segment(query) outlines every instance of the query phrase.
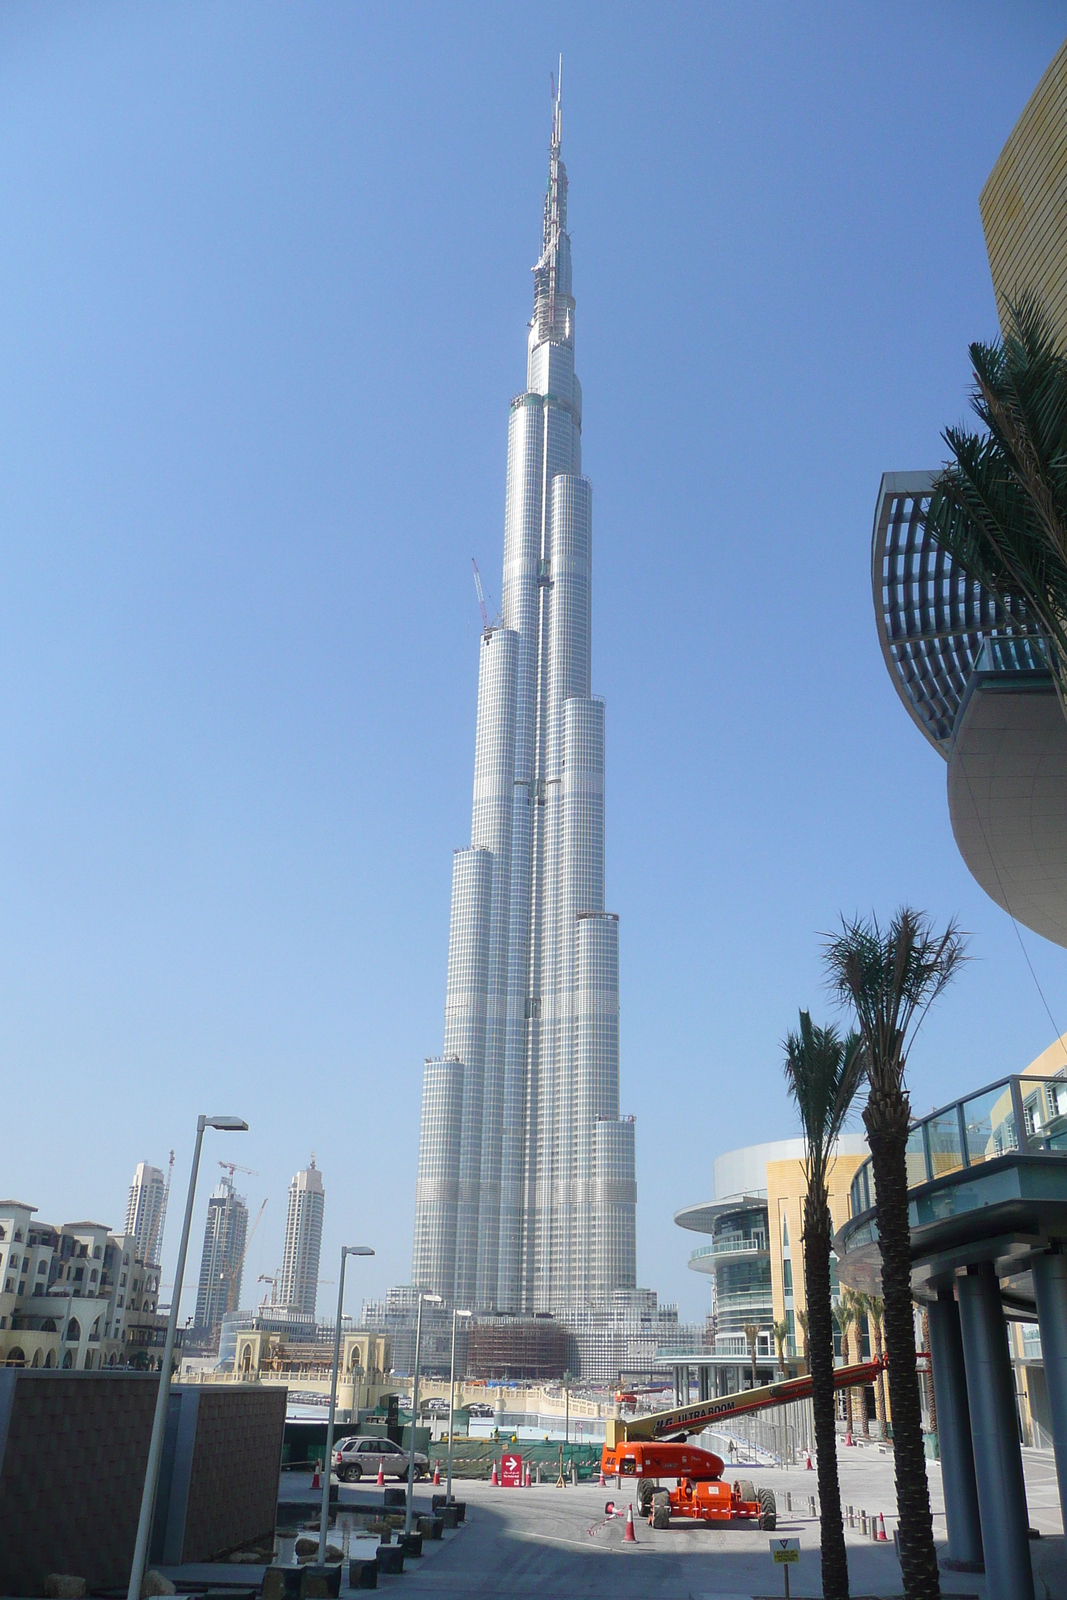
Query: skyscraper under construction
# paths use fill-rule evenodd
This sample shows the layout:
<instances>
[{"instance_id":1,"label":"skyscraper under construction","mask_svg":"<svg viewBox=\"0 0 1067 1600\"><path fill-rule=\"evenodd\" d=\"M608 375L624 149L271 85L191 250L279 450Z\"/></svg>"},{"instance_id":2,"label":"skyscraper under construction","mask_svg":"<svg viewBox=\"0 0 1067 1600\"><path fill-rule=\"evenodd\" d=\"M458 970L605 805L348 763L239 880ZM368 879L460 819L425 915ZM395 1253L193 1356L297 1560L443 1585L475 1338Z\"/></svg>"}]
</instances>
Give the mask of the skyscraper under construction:
<instances>
[{"instance_id":1,"label":"skyscraper under construction","mask_svg":"<svg viewBox=\"0 0 1067 1600\"><path fill-rule=\"evenodd\" d=\"M561 158L561 109L558 91L554 105L541 255L534 269L534 311L529 327L526 389L510 403L501 615L481 635L471 844L454 855L443 1055L425 1062L412 1282L476 1309L543 1312L597 1303L636 1285L634 1124L619 1117L618 918L604 909L604 703L591 694L591 485L581 472L582 391L574 371L575 309L567 219L567 174Z\"/></svg>"}]
</instances>

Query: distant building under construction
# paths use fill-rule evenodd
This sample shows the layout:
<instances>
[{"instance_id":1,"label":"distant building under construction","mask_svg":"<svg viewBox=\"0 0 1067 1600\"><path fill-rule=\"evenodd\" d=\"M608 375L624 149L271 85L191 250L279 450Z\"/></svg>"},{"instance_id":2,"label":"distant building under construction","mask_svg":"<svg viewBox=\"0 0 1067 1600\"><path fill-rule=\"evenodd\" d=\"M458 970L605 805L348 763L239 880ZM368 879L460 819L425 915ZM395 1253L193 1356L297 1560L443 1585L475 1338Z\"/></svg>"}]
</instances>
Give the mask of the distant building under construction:
<instances>
[{"instance_id":1,"label":"distant building under construction","mask_svg":"<svg viewBox=\"0 0 1067 1600\"><path fill-rule=\"evenodd\" d=\"M560 1378L567 1370L568 1335L566 1329L549 1317L503 1317L480 1319L469 1328L466 1376L488 1380L540 1382Z\"/></svg>"},{"instance_id":2,"label":"distant building under construction","mask_svg":"<svg viewBox=\"0 0 1067 1600\"><path fill-rule=\"evenodd\" d=\"M214 1332L220 1325L225 1314L239 1306L244 1255L248 1228L248 1212L246 1199L235 1192L232 1174L224 1174L209 1200L196 1305L195 1328L202 1332Z\"/></svg>"}]
</instances>

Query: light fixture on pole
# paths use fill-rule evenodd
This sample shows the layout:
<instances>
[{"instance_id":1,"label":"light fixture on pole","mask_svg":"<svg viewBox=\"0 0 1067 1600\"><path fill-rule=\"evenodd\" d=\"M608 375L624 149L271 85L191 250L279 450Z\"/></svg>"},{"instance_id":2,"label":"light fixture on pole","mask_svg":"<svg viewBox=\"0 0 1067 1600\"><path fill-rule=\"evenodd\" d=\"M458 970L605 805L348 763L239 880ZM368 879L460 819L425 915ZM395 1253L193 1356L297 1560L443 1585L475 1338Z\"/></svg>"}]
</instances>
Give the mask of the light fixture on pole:
<instances>
[{"instance_id":1,"label":"light fixture on pole","mask_svg":"<svg viewBox=\"0 0 1067 1600\"><path fill-rule=\"evenodd\" d=\"M197 1176L204 1131L209 1127L219 1131L248 1131L248 1123L237 1117L199 1115L197 1122L197 1130L166 1335L131 1573L128 1590L128 1600L140 1600L151 1529L171 1383L171 1373L178 1315L193 1209Z\"/></svg>"},{"instance_id":2,"label":"light fixture on pole","mask_svg":"<svg viewBox=\"0 0 1067 1600\"><path fill-rule=\"evenodd\" d=\"M447 1459L446 1504L452 1504L452 1477L454 1410L455 1364L457 1318L470 1318L472 1314L470 1310L453 1309L452 1324L449 1413L449 1433Z\"/></svg>"},{"instance_id":3,"label":"light fixture on pole","mask_svg":"<svg viewBox=\"0 0 1067 1600\"><path fill-rule=\"evenodd\" d=\"M325 1563L329 1512L329 1499L331 1478L342 1315L346 1261L348 1256L374 1256L374 1250L366 1246L341 1246L339 1282L326 1447L323 1478L319 1535L318 1562L320 1566Z\"/></svg>"},{"instance_id":4,"label":"light fixture on pole","mask_svg":"<svg viewBox=\"0 0 1067 1600\"><path fill-rule=\"evenodd\" d=\"M420 1291L418 1304L412 1402L412 1413L409 1454L408 1459L405 1526L405 1535L410 1534L411 1530L413 1505L413 1486L415 1471L415 1431L418 1414L418 1393L420 1366L421 1328L422 1309L423 1303L443 1304L442 1298L439 1294Z\"/></svg>"}]
</instances>

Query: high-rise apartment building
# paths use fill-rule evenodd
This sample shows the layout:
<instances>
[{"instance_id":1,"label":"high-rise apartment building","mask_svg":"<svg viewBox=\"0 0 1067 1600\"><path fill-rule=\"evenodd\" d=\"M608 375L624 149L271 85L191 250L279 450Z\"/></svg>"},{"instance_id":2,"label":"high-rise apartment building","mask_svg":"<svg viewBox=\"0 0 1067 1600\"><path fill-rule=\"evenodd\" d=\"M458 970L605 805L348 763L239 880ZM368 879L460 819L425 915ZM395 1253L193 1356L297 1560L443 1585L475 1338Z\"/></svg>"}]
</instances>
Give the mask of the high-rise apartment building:
<instances>
[{"instance_id":1,"label":"high-rise apartment building","mask_svg":"<svg viewBox=\"0 0 1067 1600\"><path fill-rule=\"evenodd\" d=\"M129 1191L124 1233L136 1239L137 1256L144 1261L158 1264L162 1243L162 1226L166 1189L164 1174L161 1170L141 1161L137 1166Z\"/></svg>"},{"instance_id":2,"label":"high-rise apartment building","mask_svg":"<svg viewBox=\"0 0 1067 1600\"><path fill-rule=\"evenodd\" d=\"M535 1313L600 1302L636 1286L634 1123L618 1115L618 918L604 909L604 702L591 693L591 486L581 464L582 393L574 370L575 316L567 219L567 175L560 155L561 111L557 94L524 389L510 404L501 616L481 636L471 845L454 856L443 1052L425 1066L416 1204L412 1281L464 1306Z\"/></svg>"},{"instance_id":3,"label":"high-rise apartment building","mask_svg":"<svg viewBox=\"0 0 1067 1600\"><path fill-rule=\"evenodd\" d=\"M194 1322L198 1330L213 1331L221 1324L223 1316L239 1307L244 1256L248 1227L248 1212L245 1198L236 1194L232 1174L224 1175L209 1199Z\"/></svg>"},{"instance_id":4,"label":"high-rise apartment building","mask_svg":"<svg viewBox=\"0 0 1067 1600\"><path fill-rule=\"evenodd\" d=\"M309 1167L296 1173L290 1184L284 1258L279 1295L279 1304L295 1308L313 1320L315 1313L324 1208L324 1190L321 1176L312 1157Z\"/></svg>"}]
</instances>

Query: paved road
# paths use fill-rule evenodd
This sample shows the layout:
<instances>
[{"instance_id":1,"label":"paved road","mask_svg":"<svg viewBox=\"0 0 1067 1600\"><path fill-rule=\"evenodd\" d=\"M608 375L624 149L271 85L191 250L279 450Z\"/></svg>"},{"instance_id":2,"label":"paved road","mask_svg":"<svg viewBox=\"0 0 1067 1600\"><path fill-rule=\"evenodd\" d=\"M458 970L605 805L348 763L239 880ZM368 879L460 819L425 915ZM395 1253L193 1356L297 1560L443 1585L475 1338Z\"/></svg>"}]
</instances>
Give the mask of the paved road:
<instances>
[{"instance_id":1,"label":"paved road","mask_svg":"<svg viewBox=\"0 0 1067 1600\"><path fill-rule=\"evenodd\" d=\"M605 1500L630 1497L585 1484L561 1491L547 1485L529 1490L499 1490L480 1482L456 1485L469 1506L467 1525L441 1545L428 1546L423 1561L409 1563L402 1577L381 1580L381 1586L451 1600L500 1596L505 1600L567 1600L584 1595L596 1600L697 1600L701 1596L781 1596L783 1572L771 1564L767 1534L739 1525L717 1527L691 1523L658 1532L638 1522L636 1546L623 1543L623 1520L604 1517ZM891 1541L895 1521L891 1458L869 1448L843 1455L841 1473L844 1502L885 1515L889 1543L873 1544L856 1529L847 1531L852 1593L857 1596L899 1596L902 1581ZM1034 1543L1037 1600L1044 1598L1043 1573L1051 1596L1067 1596L1067 1566L1051 1455L1025 1452L1031 1523L1047 1536ZM806 1514L807 1495L814 1492L815 1473L745 1469L748 1476L775 1489L780 1505L779 1533L801 1538L802 1562L792 1569L791 1592L799 1600L819 1596L818 1524ZM986 1596L985 1580L979 1575L943 1574L944 1594ZM937 1536L944 1540L944 1525L939 1466L931 1464L930 1481ZM787 1490L805 1511L791 1515L784 1510Z\"/></svg>"}]
</instances>

